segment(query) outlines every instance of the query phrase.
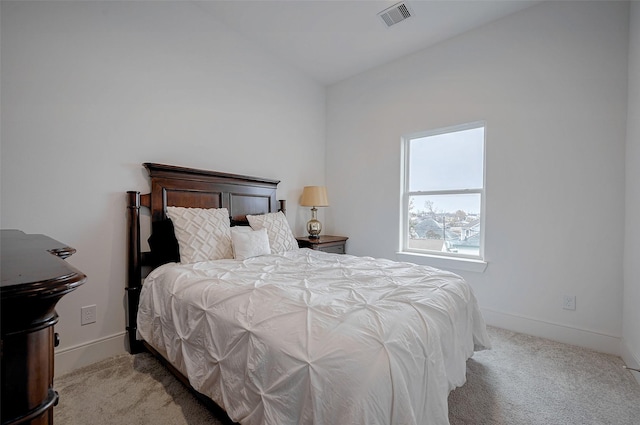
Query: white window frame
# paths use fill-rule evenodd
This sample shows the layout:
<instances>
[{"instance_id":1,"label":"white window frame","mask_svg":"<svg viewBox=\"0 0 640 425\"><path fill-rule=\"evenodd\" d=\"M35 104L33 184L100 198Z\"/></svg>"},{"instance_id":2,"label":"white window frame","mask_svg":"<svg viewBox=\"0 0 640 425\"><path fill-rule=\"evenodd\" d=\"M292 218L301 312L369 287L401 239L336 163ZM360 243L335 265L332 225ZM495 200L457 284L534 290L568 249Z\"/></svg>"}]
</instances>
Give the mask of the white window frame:
<instances>
[{"instance_id":1,"label":"white window frame","mask_svg":"<svg viewBox=\"0 0 640 425\"><path fill-rule=\"evenodd\" d=\"M486 150L487 126L485 121L476 121L474 122L435 129L402 136L402 153L401 212L398 259L406 260L435 266L482 272L486 267L484 250L486 229L485 225L486 185ZM483 154L483 179L482 188L463 188L451 190L409 191L410 165L410 142L414 139L473 129L484 127ZM430 195L448 195L451 194L480 194L480 223L481 227L479 255L473 255L457 253L415 249L408 247L409 223L409 200L411 196Z\"/></svg>"}]
</instances>

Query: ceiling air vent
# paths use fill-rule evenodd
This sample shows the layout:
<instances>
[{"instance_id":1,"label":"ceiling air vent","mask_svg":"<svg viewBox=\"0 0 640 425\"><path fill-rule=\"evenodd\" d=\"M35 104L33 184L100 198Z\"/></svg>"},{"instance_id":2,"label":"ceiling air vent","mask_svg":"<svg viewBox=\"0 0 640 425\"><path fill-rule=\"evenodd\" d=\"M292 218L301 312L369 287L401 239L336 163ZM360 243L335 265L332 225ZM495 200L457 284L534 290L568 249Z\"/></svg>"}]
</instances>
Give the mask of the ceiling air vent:
<instances>
[{"instance_id":1,"label":"ceiling air vent","mask_svg":"<svg viewBox=\"0 0 640 425\"><path fill-rule=\"evenodd\" d=\"M386 9L378 14L388 27L398 23L412 16L412 11L405 2L400 2Z\"/></svg>"}]
</instances>

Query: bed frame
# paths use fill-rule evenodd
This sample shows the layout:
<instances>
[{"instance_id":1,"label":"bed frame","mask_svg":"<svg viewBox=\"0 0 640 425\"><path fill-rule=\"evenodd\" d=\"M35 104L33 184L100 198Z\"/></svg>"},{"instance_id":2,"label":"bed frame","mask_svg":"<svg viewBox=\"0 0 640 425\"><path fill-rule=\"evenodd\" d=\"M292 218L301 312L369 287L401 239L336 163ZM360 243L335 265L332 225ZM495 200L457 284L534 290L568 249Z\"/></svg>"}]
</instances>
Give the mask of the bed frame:
<instances>
[{"instance_id":1,"label":"bed frame","mask_svg":"<svg viewBox=\"0 0 640 425\"><path fill-rule=\"evenodd\" d=\"M151 224L167 221L166 206L209 208L227 208L230 214L231 225L249 225L245 215L281 211L286 212L286 200L276 201L276 189L279 181L275 180L152 163L143 163L144 167L148 170L151 180L151 192L146 194L135 191L127 191L128 230L127 257L128 267L126 287L127 299L127 331L130 352L133 354L145 350L145 343L136 339L138 306L143 277L154 267L161 264L154 260L150 252L141 252L140 227L140 208L145 207L150 210Z\"/></svg>"},{"instance_id":2,"label":"bed frame","mask_svg":"<svg viewBox=\"0 0 640 425\"><path fill-rule=\"evenodd\" d=\"M127 278L126 283L127 305L127 329L129 348L131 354L149 351L157 358L202 401L226 424L233 423L222 409L208 398L192 388L187 378L147 343L136 338L138 305L144 277L154 268L162 264L150 251L141 251L140 228L141 207L149 209L152 229L156 224L168 221L166 214L166 206L209 208L228 208L231 226L248 225L246 214L261 214L279 211L286 213L286 200L276 200L276 188L280 181L267 179L153 163L144 163L151 180L151 192L145 194L135 191L127 191Z\"/></svg>"}]
</instances>

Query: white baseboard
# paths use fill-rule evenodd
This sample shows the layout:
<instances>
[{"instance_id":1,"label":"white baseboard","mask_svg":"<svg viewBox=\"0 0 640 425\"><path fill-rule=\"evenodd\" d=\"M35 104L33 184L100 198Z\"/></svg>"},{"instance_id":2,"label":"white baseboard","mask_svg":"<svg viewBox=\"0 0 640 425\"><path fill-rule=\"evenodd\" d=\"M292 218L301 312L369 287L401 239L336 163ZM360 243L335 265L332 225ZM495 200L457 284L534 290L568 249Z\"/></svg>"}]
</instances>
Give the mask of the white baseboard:
<instances>
[{"instance_id":1,"label":"white baseboard","mask_svg":"<svg viewBox=\"0 0 640 425\"><path fill-rule=\"evenodd\" d=\"M488 326L489 325L517 332L540 337L605 353L621 356L621 337L584 329L577 328L555 323L513 314L501 312L489 309L481 308L482 313Z\"/></svg>"},{"instance_id":2,"label":"white baseboard","mask_svg":"<svg viewBox=\"0 0 640 425\"><path fill-rule=\"evenodd\" d=\"M55 376L60 376L74 370L91 364L126 352L125 344L126 338L126 332L119 333L74 346L61 349L55 351L54 370Z\"/></svg>"},{"instance_id":3,"label":"white baseboard","mask_svg":"<svg viewBox=\"0 0 640 425\"><path fill-rule=\"evenodd\" d=\"M634 354L628 345L624 337L621 344L622 358L624 362L625 362L626 366L637 369L640 369L640 355ZM630 371L638 382L640 385L640 372Z\"/></svg>"}]
</instances>

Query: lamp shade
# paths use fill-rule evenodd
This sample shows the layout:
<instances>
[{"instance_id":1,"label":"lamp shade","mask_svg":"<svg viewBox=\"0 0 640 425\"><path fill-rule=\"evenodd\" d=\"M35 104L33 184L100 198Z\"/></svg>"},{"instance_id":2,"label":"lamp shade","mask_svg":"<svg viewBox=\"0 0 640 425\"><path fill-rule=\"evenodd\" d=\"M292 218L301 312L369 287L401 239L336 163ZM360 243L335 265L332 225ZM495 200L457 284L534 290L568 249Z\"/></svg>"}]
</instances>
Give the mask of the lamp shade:
<instances>
[{"instance_id":1,"label":"lamp shade","mask_svg":"<svg viewBox=\"0 0 640 425\"><path fill-rule=\"evenodd\" d=\"M329 206L327 194L325 186L305 186L301 198L300 205L304 206L319 207L325 207Z\"/></svg>"}]
</instances>

